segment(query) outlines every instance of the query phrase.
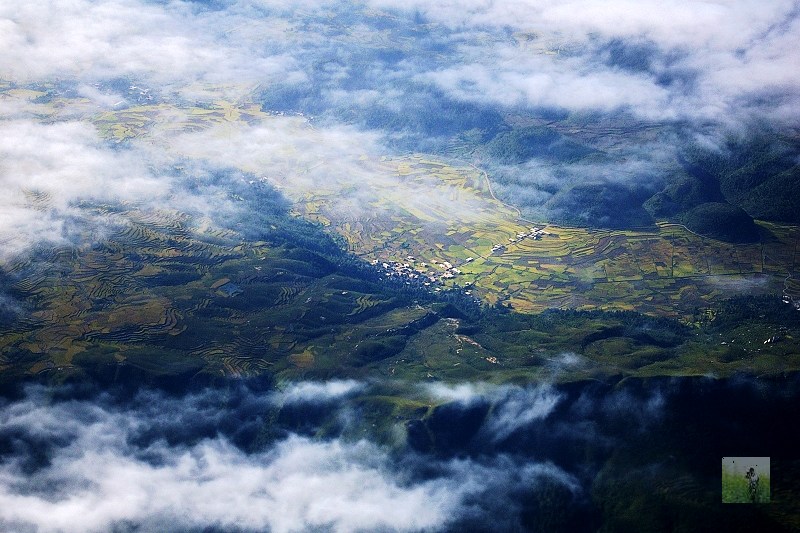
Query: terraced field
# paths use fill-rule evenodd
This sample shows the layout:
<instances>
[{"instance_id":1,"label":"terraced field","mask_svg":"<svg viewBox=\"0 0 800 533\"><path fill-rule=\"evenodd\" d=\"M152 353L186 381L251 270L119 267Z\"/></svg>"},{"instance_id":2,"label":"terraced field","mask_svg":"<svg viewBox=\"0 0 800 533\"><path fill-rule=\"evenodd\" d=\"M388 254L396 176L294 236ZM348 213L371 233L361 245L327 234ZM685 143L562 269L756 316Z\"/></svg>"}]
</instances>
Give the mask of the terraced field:
<instances>
[{"instance_id":1,"label":"terraced field","mask_svg":"<svg viewBox=\"0 0 800 533\"><path fill-rule=\"evenodd\" d=\"M367 279L349 277L316 253L257 242L243 242L241 235L226 229L198 229L186 215L175 212L116 211L127 223L100 245L88 248L66 248L51 250L5 265L4 273L11 282L10 293L31 307L29 315L5 326L0 337L0 368L28 374L72 375L78 368L97 373L119 372L118 368L136 368L152 374L256 375L270 369L288 375L363 364L355 358L347 360L354 344L399 330L398 349L412 331L402 332L408 325L430 313L429 309L407 306Z\"/></svg>"},{"instance_id":2,"label":"terraced field","mask_svg":"<svg viewBox=\"0 0 800 533\"><path fill-rule=\"evenodd\" d=\"M515 211L493 199L480 172L470 167L456 167L418 155L380 161L384 173L395 174L409 189L384 190L381 208L391 216L349 217L339 209L336 196L309 195L296 206L301 215L329 224L344 237L351 251L371 261L404 263L410 255L419 273L436 273L432 265L448 262L461 271L456 277L440 280L446 285L473 288L476 294L489 303L508 302L518 311L535 312L550 308L633 310L664 316L684 316L716 299L742 293L780 293L786 280L786 290L794 294L792 273L798 272L800 228L760 222L762 242L755 244L731 244L697 235L681 226L662 222L652 229L624 231L560 227L521 220ZM436 200L408 196L408 190L438 190ZM536 238L524 237L534 226L545 232Z\"/></svg>"}]
</instances>

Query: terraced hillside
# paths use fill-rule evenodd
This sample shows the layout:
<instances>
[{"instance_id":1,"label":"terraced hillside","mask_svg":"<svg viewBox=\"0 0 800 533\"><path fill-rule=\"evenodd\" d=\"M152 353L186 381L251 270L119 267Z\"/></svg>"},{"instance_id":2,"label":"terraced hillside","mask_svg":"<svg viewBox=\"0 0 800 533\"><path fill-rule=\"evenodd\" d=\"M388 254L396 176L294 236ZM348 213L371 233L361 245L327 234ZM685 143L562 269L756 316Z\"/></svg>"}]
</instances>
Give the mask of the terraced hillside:
<instances>
[{"instance_id":1,"label":"terraced hillside","mask_svg":"<svg viewBox=\"0 0 800 533\"><path fill-rule=\"evenodd\" d=\"M126 223L101 244L88 248L65 248L46 250L4 266L4 275L10 294L30 308L5 325L0 340L3 376L43 374L60 381L84 372L103 378L116 379L114 375L140 371L148 376L248 376L270 371L292 375L313 371L363 366L374 354L363 342L373 343L372 349L401 350L416 321L435 315L432 309L409 305L410 299L338 263L336 258L305 248L262 241L248 242L231 229L199 229L189 216L175 212L116 211Z\"/></svg>"},{"instance_id":2,"label":"terraced hillside","mask_svg":"<svg viewBox=\"0 0 800 533\"><path fill-rule=\"evenodd\" d=\"M123 221L115 232L95 246L48 248L5 265L2 279L8 293L27 307L11 319L4 319L0 336L0 375L5 383L26 376L57 382L91 378L105 382L167 384L206 382L225 376L268 376L277 379L380 376L411 380L457 380L528 381L534 377L566 381L622 374L640 376L713 374L728 375L741 371L776 374L799 368L800 315L776 298L738 302L726 300L693 317L700 326L689 327L669 318L654 318L631 312L553 311L533 315L485 310L482 316L469 318L446 301L474 302L467 295L407 281L407 276L392 273L339 251L320 229L286 214L263 224L267 227L287 226L264 234L264 240L246 239L237 231L212 226L180 212L125 210L117 206L98 206Z\"/></svg>"},{"instance_id":3,"label":"terraced hillside","mask_svg":"<svg viewBox=\"0 0 800 533\"><path fill-rule=\"evenodd\" d=\"M345 237L351 250L364 258L383 263L412 263L417 274L435 278L444 285L470 288L488 303L506 302L522 312L539 312L549 308L631 310L662 316L686 317L698 308L742 292L779 294L783 288L786 276L800 269L800 230L795 227L760 222L761 242L753 244L732 244L697 235L677 224L661 223L653 229L621 231L563 227L523 220L515 211L492 198L489 186L478 170L429 160L420 155L380 162L387 172L396 174L412 190L437 190L437 203L444 197L450 203L443 207L426 198L407 197L406 190L386 190L380 207L391 215L351 217L338 208L337 196L308 193L296 206L301 215L328 223ZM444 277L448 270L456 275Z\"/></svg>"}]
</instances>

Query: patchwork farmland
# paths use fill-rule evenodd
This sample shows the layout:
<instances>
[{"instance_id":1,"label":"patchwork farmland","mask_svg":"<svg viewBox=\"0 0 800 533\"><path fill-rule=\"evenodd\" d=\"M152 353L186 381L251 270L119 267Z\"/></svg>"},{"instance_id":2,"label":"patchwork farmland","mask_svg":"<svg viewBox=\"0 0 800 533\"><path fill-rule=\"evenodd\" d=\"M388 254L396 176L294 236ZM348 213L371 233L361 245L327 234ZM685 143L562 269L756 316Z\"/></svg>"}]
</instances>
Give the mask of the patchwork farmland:
<instances>
[{"instance_id":1,"label":"patchwork farmland","mask_svg":"<svg viewBox=\"0 0 800 533\"><path fill-rule=\"evenodd\" d=\"M360 158L361 174L346 177L326 170L331 161L295 153L282 153L277 167L270 146L264 154L239 162L239 167L278 188L292 201L294 214L327 226L342 238L349 251L372 263L406 264L419 275L437 279L432 288L461 286L488 304L505 304L520 312L536 312L551 308L590 310L634 310L655 315L687 318L714 300L738 294L782 293L790 304L800 301L798 286L800 228L759 221L761 243L732 244L697 235L678 225L662 222L651 228L625 231L562 227L522 219L518 210L495 199L488 175L470 163L418 154L391 157L366 153ZM202 108L144 101L139 106L93 115L86 111L102 136L116 143L134 139L153 142L172 134L216 130L220 135L244 127L268 127L276 121L313 136L314 127L305 117L288 117L265 112L253 101L230 102L223 99ZM47 91L6 88L0 96L35 101ZM41 107L57 117L66 97L55 97ZM186 147L172 148L178 156L202 157L202 153L181 153ZM444 263L452 264L451 276L443 277ZM534 238L522 237L535 228L542 232Z\"/></svg>"},{"instance_id":2,"label":"patchwork farmland","mask_svg":"<svg viewBox=\"0 0 800 533\"><path fill-rule=\"evenodd\" d=\"M353 216L339 208L339 197L333 192L325 196L309 192L295 206L300 215L328 224L345 239L351 251L373 262L409 263L419 273L434 277L444 285L466 287L488 303L506 302L518 311L535 312L550 308L633 310L664 316L683 316L717 298L724 298L746 290L752 293L780 292L785 285L794 296L796 283L790 275L798 270L800 228L760 222L762 242L753 244L731 244L698 235L679 225L663 222L650 229L620 231L562 227L521 220L514 210L491 197L481 172L467 166L455 166L430 160L419 154L401 158L380 160L381 171L396 175L408 188L382 190L381 214ZM452 277L442 277L441 266L447 262L461 272ZM409 196L408 190L428 192L429 197Z\"/></svg>"}]
</instances>

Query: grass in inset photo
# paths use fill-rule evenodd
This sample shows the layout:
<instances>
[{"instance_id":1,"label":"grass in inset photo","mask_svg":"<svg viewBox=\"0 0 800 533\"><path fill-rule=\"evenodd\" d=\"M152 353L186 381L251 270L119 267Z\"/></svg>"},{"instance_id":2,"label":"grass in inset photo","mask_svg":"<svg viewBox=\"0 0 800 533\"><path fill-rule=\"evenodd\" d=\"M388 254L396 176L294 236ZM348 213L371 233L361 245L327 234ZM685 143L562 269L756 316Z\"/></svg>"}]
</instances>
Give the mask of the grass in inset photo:
<instances>
[{"instance_id":1,"label":"grass in inset photo","mask_svg":"<svg viewBox=\"0 0 800 533\"><path fill-rule=\"evenodd\" d=\"M770 503L770 457L722 457L722 503Z\"/></svg>"}]
</instances>

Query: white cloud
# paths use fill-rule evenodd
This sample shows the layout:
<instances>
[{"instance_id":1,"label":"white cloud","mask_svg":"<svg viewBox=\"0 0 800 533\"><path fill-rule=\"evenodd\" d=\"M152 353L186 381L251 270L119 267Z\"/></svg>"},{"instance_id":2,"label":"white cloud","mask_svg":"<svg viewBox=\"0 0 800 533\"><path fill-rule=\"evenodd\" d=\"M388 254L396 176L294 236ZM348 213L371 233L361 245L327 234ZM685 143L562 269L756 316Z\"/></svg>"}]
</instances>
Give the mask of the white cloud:
<instances>
[{"instance_id":1,"label":"white cloud","mask_svg":"<svg viewBox=\"0 0 800 533\"><path fill-rule=\"evenodd\" d=\"M523 387L508 385L497 386L485 383L464 383L452 385L443 383L435 383L422 386L425 392L435 399L460 403L467 406L480 401L490 403L492 407L481 431L493 442L500 442L516 431L529 425L535 421L546 418L563 399L563 395L557 391L549 384L544 383L534 386Z\"/></svg>"},{"instance_id":2,"label":"white cloud","mask_svg":"<svg viewBox=\"0 0 800 533\"><path fill-rule=\"evenodd\" d=\"M750 98L768 88L798 98L800 51L794 46L800 29L794 1L696 1L617 0L600 4L586 0L553 3L529 0L452 2L372 0L367 5L409 13L419 11L439 25L430 29L438 42L453 45L459 53L438 57L431 66L423 46L427 38L402 43L408 54L406 61L391 67L374 62L349 65L358 33L377 38L381 33L360 18L357 4L349 11L339 3L295 1L281 2L237 1L217 10L204 10L189 2L150 3L139 0L54 0L36 3L12 1L0 5L0 44L5 52L0 59L0 71L11 80L77 79L86 82L115 77L142 78L162 90L175 91L191 98L207 99L218 93L205 84L229 85L221 90L241 96L257 85L306 83L318 59L335 52L343 62L320 90L333 103L350 101L361 106L384 93L384 102L400 101L394 82L416 76L436 83L454 97L506 105L557 106L572 110L630 110L640 117L664 119L689 118L722 120L742 108L741 98ZM650 72L628 73L601 61L602 47L611 41L652 44L656 60ZM696 76L691 87L665 85L660 77L681 71ZM345 40L338 48L320 34L326 17ZM530 48L518 45L505 33L508 29L537 35ZM355 72L388 86L352 87L344 84ZM796 105L782 105L775 118L796 118ZM305 17L311 16L314 24L304 27ZM562 52L556 55L543 54L544 49ZM356 19L345 17L351 10Z\"/></svg>"},{"instance_id":3,"label":"white cloud","mask_svg":"<svg viewBox=\"0 0 800 533\"><path fill-rule=\"evenodd\" d=\"M601 110L627 109L644 119L688 119L726 122L749 117L742 100L756 98L766 90L790 96L793 105L762 103L756 114L780 106L771 118L786 121L797 120L800 89L800 52L794 44L800 34L800 19L795 2L788 0L767 3L751 1L643 1L621 0L600 3L587 0L556 2L521 0L498 3L480 0L432 2L427 0L400 3L383 0L372 0L372 6L418 12L464 37L465 32L480 30L495 35L506 29L536 35L530 46L519 46L507 39L494 39L487 42L468 40L458 48L463 55L448 66L427 72L426 76L455 97L505 105L558 106L570 110ZM654 63L649 71L638 73L623 72L615 65L601 63L599 49L611 42L626 44L650 43L653 47ZM664 84L660 77L684 73L693 76L692 86Z\"/></svg>"},{"instance_id":4,"label":"white cloud","mask_svg":"<svg viewBox=\"0 0 800 533\"><path fill-rule=\"evenodd\" d=\"M467 56L466 63L424 75L449 93L463 100L477 101L486 104L499 104L511 107L556 107L581 111L610 111L632 108L644 116L662 116L670 97L669 92L640 75L601 69L587 69L580 59L554 60L548 56L530 56L513 47L498 46L494 49L492 58L481 58L472 63L472 56Z\"/></svg>"},{"instance_id":5,"label":"white cloud","mask_svg":"<svg viewBox=\"0 0 800 533\"><path fill-rule=\"evenodd\" d=\"M334 380L330 381L320 382L306 381L293 383L276 395L278 399L285 403L306 403L325 402L340 399L346 397L363 390L364 384L354 380Z\"/></svg>"},{"instance_id":6,"label":"white cloud","mask_svg":"<svg viewBox=\"0 0 800 533\"><path fill-rule=\"evenodd\" d=\"M5 193L0 200L0 259L5 260L25 252L39 243L54 245L88 245L100 241L111 230L120 228L129 222L122 214L104 211L101 205L122 203L130 208L182 210L187 213L211 218L214 223L222 224L242 208L230 199L224 185L214 184L213 173L219 167L193 162L182 162L193 179L194 191L184 190L181 177L172 171L178 160L151 142L134 141L113 147L101 138L93 124L84 121L70 120L46 124L30 119L0 120L0 138L5 139L0 148L0 183Z\"/></svg>"},{"instance_id":7,"label":"white cloud","mask_svg":"<svg viewBox=\"0 0 800 533\"><path fill-rule=\"evenodd\" d=\"M561 484L573 492L580 490L576 479L550 463L518 463L503 455L487 462L459 460L441 462L427 475L417 479L406 467L397 467L390 452L367 441L347 442L339 439L317 441L290 435L262 452L246 454L221 437L169 444L163 439L144 441L140 438L160 422L150 419L154 411L175 419L173 423L192 424L195 410L213 399L209 394L177 400L142 394L127 407L82 401L51 401L43 389L23 400L5 405L0 414L0 438L37 445L49 459L33 467L25 462L38 455L23 447L6 456L0 466L0 526L8 530L70 533L113 530L117 525L154 531L215 527L227 530L290 532L320 529L335 531L405 531L436 530L464 514L475 513L474 498L487 492L495 496L502 491L529 490L542 478ZM220 407L220 420L225 419L225 407Z\"/></svg>"},{"instance_id":8,"label":"white cloud","mask_svg":"<svg viewBox=\"0 0 800 533\"><path fill-rule=\"evenodd\" d=\"M3 258L23 251L36 242L45 241L57 244L64 244L72 239L68 225L73 219L103 226L114 221L108 215L88 213L75 205L80 200L112 201L139 201L163 198L168 190L163 182L153 175L133 151L114 151L104 145L91 125L74 121L46 125L27 120L0 121L0 138L5 139L0 148L0 179L4 192L0 205L0 239L3 244Z\"/></svg>"},{"instance_id":9,"label":"white cloud","mask_svg":"<svg viewBox=\"0 0 800 533\"><path fill-rule=\"evenodd\" d=\"M586 358L573 352L565 352L548 359L549 366L553 369L557 371L563 370L569 368L576 368L585 365L588 361Z\"/></svg>"},{"instance_id":10,"label":"white cloud","mask_svg":"<svg viewBox=\"0 0 800 533\"><path fill-rule=\"evenodd\" d=\"M447 0L443 1L413 0L400 3L394 0L371 0L370 4L381 8L418 11L438 22L451 27L474 28L508 27L519 30L538 31L545 35L562 35L566 38L584 38L589 34L628 38L646 36L656 41L674 45L714 46L725 47L744 44L752 41L793 10L794 4L791 0L781 0L768 4L752 0L688 1L680 0L616 0L599 4L591 0L576 0L557 3L539 0L510 0L500 3L488 0Z\"/></svg>"},{"instance_id":11,"label":"white cloud","mask_svg":"<svg viewBox=\"0 0 800 533\"><path fill-rule=\"evenodd\" d=\"M537 420L545 419L563 398L563 394L558 393L551 385L543 384L535 387L519 388L507 388L503 395L495 405L487 422L485 431L495 441L501 441L513 433Z\"/></svg>"},{"instance_id":12,"label":"white cloud","mask_svg":"<svg viewBox=\"0 0 800 533\"><path fill-rule=\"evenodd\" d=\"M474 401L486 399L489 394L496 389L496 386L486 383L469 383L451 384L440 382L422 385L423 390L434 399L442 401L453 401L468 404Z\"/></svg>"},{"instance_id":13,"label":"white cloud","mask_svg":"<svg viewBox=\"0 0 800 533\"><path fill-rule=\"evenodd\" d=\"M375 161L391 152L387 139L398 132L362 131L333 123L346 117L358 122L372 109L391 110L401 115L404 108L424 109L435 97L432 84L452 98L519 110L548 107L584 112L625 110L645 120L709 120L740 127L753 117L794 123L800 108L800 49L793 45L800 30L800 21L790 2L668 2L616 0L601 6L584 0L561 3L514 0L500 3L483 0L402 3L376 0L367 5L409 12L417 9L436 23L419 31L416 38L387 43L393 31L374 27L356 4L253 1L224 2L221 9L206 9L188 1L146 2L139 0L53 0L37 3L13 1L0 4L0 70L3 76L20 83L61 79L81 96L64 109L0 97L0 114L11 120L0 125L0 133L13 141L1 147L0 180L9 192L0 203L0 239L8 256L37 241L66 242L76 239L73 221L88 216L75 208L75 201L87 198L166 201L170 185L150 169L180 156L220 168L233 166L268 178L294 201L312 191L335 197L335 208L357 216L386 214L386 197L414 212L444 212L463 221L479 214L462 194L457 205L447 198L449 191L414 180L401 180ZM134 102L131 95L95 83L111 77L142 78L157 94L209 100L220 95L249 98L255 86L268 97L275 85L320 84L309 93L325 119L313 123L298 117L278 117L246 126L230 124L194 133L166 134L118 151L104 147L90 126L71 122L43 125L34 122L89 116L99 110ZM556 188L588 179L657 181L663 173L649 145L621 164L559 166L557 176L551 166L534 162L511 169L493 169L515 178L497 186L498 193L535 207L546 203ZM609 61L609 45L614 42L649 49L649 69L625 69ZM180 200L190 209L216 213L230 208L222 197L206 194ZM33 205L22 189L49 193L47 208ZM416 25L410 17L391 20L400 36ZM380 61L381 45L402 53L401 61ZM516 42L515 31L536 33L529 46ZM93 218L98 232L114 221ZM661 135L664 146L678 141Z\"/></svg>"},{"instance_id":14,"label":"white cloud","mask_svg":"<svg viewBox=\"0 0 800 533\"><path fill-rule=\"evenodd\" d=\"M261 175L266 174L274 179L291 178L285 185L304 193L310 187L324 186L326 182L332 185L355 184L371 178L369 166L360 157L381 153L378 134L359 131L351 127L327 127L315 128L303 117L271 117L253 126L236 125L233 129L224 125L193 133L155 135L155 145L167 147L172 153L222 166L233 166L249 172Z\"/></svg>"},{"instance_id":15,"label":"white cloud","mask_svg":"<svg viewBox=\"0 0 800 533\"><path fill-rule=\"evenodd\" d=\"M221 439L209 440L183 450L157 445L146 451L158 457L159 465L126 454L122 441L100 448L88 440L102 428L95 428L80 436L80 448L73 446L58 455L47 469L27 478L6 468L2 477L0 520L8 526L33 525L40 531L106 531L121 523L137 524L150 531L174 527L182 528L216 526L224 529L239 528L249 531L269 529L277 533L325 527L335 531L373 530L378 529L417 530L442 524L458 504L459 494L448 490L447 484L440 481L404 487L383 471L388 460L385 454L369 443L315 442L295 437L282 442L267 454L246 455ZM38 493L29 489L42 485L58 490L58 495ZM24 492L11 489L14 485L27 488Z\"/></svg>"},{"instance_id":16,"label":"white cloud","mask_svg":"<svg viewBox=\"0 0 800 533\"><path fill-rule=\"evenodd\" d=\"M209 14L193 8L192 3L177 1L159 4L134 0L51 0L37 3L11 1L0 4L0 46L4 51L0 60L0 70L5 78L19 82L58 79L93 81L117 77L131 77L159 85L177 85L176 89L181 90L196 82L252 85L293 76L302 76L292 58L285 54L267 51L271 36L283 35L284 25L274 26L269 18L261 19L259 34L236 30L249 22L244 5Z\"/></svg>"},{"instance_id":17,"label":"white cloud","mask_svg":"<svg viewBox=\"0 0 800 533\"><path fill-rule=\"evenodd\" d=\"M380 158L393 152L382 143L384 138L379 131L363 131L351 126L332 125L315 127L305 117L273 116L251 125L230 127L226 125L214 126L202 131L185 133L155 133L148 141L158 150L164 149L171 157L189 158L214 166L234 167L261 177L276 187L292 201L299 201L311 194L327 199L326 209L354 217L386 215L387 210L400 208L413 212L448 213L448 220L470 221L481 219L482 213L471 206L483 207L485 200L445 182L433 175L420 175L406 180Z\"/></svg>"}]
</instances>

